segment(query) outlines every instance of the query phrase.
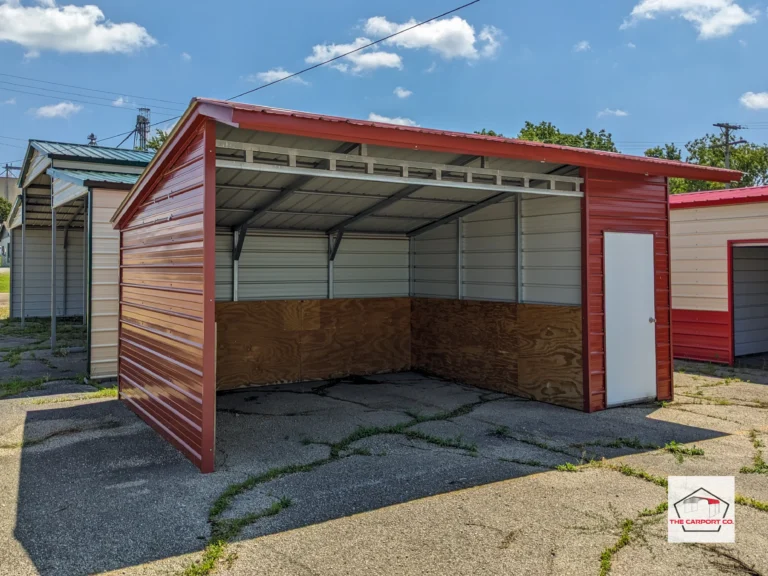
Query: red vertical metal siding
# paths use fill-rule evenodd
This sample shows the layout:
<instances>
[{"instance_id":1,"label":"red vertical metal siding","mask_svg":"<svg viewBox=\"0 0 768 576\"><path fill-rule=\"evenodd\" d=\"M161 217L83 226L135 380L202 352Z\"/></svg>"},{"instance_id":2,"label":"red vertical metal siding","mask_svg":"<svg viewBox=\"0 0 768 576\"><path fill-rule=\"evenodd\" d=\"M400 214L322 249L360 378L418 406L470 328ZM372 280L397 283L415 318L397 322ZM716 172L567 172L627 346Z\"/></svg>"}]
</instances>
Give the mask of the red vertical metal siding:
<instances>
[{"instance_id":1,"label":"red vertical metal siding","mask_svg":"<svg viewBox=\"0 0 768 576\"><path fill-rule=\"evenodd\" d=\"M211 404L210 389L215 390L210 356L216 351L209 341L214 325L208 302L214 292L205 278L216 259L206 266L205 257L213 242L205 240L205 225L209 226L213 237L212 212L206 202L211 194L206 194L206 124L194 130L175 156L170 158L154 188L142 197L137 208L121 229L121 271L119 381L120 397L130 408L193 461L204 473L213 469L213 422L216 398Z\"/></svg>"},{"instance_id":2,"label":"red vertical metal siding","mask_svg":"<svg viewBox=\"0 0 768 576\"><path fill-rule=\"evenodd\" d=\"M665 177L647 176L593 169L583 169L582 175L585 179L585 188L583 241L585 254L584 287L585 327L586 338L585 357L585 410L594 411L606 408L604 276L603 269L604 232L631 232L652 233L654 237L656 332L657 392L658 399L670 399L672 395L670 272L667 184Z\"/></svg>"}]
</instances>

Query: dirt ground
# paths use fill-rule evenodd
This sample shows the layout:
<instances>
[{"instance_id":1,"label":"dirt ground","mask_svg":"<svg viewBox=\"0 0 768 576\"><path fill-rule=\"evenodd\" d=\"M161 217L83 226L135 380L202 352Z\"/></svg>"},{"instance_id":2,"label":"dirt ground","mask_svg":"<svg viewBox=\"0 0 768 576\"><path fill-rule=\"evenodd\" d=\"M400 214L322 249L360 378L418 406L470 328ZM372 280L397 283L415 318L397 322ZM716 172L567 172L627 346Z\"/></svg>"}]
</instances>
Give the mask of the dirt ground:
<instances>
[{"instance_id":1,"label":"dirt ground","mask_svg":"<svg viewBox=\"0 0 768 576\"><path fill-rule=\"evenodd\" d=\"M621 408L590 415L411 373L267 387L219 395L217 415L217 472L205 476L115 399L114 389L90 387L62 370L25 380L43 362L12 351L24 345L23 334L0 331L0 358L17 358L13 373L8 361L0 361L0 575L201 575L516 574L768 574L768 467L763 459L768 432L768 372L754 369L733 370L692 363L677 364L675 402ZM738 491L736 545L683 545L666 543L666 478L671 475L734 475ZM75 364L78 352L66 357Z\"/></svg>"}]
</instances>

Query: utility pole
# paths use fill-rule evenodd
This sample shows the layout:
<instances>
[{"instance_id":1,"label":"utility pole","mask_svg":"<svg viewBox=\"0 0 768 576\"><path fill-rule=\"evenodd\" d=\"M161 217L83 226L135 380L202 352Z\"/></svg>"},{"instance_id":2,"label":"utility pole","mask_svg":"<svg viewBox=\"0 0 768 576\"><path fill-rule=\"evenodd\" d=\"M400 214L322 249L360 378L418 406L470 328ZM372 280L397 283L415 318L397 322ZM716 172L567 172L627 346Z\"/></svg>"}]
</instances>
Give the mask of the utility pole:
<instances>
[{"instance_id":1,"label":"utility pole","mask_svg":"<svg viewBox=\"0 0 768 576\"><path fill-rule=\"evenodd\" d=\"M724 143L723 145L725 149L725 168L730 170L730 156L731 146L748 143L743 139L736 141L731 141L731 132L745 128L743 126L727 123L715 123L713 126L720 128L724 138ZM730 188L730 183L726 183L726 188Z\"/></svg>"}]
</instances>

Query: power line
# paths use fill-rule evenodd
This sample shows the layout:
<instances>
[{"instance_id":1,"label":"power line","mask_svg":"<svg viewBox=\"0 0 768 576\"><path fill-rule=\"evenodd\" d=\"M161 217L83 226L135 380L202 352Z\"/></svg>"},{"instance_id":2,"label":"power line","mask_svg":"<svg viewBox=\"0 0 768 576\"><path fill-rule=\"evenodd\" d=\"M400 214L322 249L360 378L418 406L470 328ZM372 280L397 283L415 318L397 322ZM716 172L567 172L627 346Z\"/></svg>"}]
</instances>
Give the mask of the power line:
<instances>
[{"instance_id":1,"label":"power line","mask_svg":"<svg viewBox=\"0 0 768 576\"><path fill-rule=\"evenodd\" d=\"M145 100L185 106L185 103L181 102L160 99L123 93L89 88L81 86L60 83L21 76L4 73L0 73L0 76L25 80L35 82L83 90L119 96L123 96Z\"/></svg>"},{"instance_id":2,"label":"power line","mask_svg":"<svg viewBox=\"0 0 768 576\"><path fill-rule=\"evenodd\" d=\"M386 41L418 27L459 11L464 9L481 1L479 0L474 0L458 7L413 25L409 27L359 47L349 51L276 80L264 84L226 99L226 101L232 101L265 88L290 79L328 64ZM132 130L98 140L101 142L132 134ZM150 128L162 123L181 118L181 116L176 116L150 125Z\"/></svg>"},{"instance_id":3,"label":"power line","mask_svg":"<svg viewBox=\"0 0 768 576\"><path fill-rule=\"evenodd\" d=\"M67 101L90 105L94 105L102 107L129 111L138 109L136 108L105 104L89 101L80 100L72 98L66 98ZM62 98L47 94L43 94L19 90L0 86L0 90L31 95L56 100L61 100Z\"/></svg>"},{"instance_id":4,"label":"power line","mask_svg":"<svg viewBox=\"0 0 768 576\"><path fill-rule=\"evenodd\" d=\"M138 109L139 108L129 103L125 105L121 105L115 104L113 98L104 97L73 92L59 90L10 82L0 80L0 85L7 85L55 93L67 95L72 95L81 97L106 101L111 102L113 107ZM154 105L153 107L176 112L180 109Z\"/></svg>"}]
</instances>

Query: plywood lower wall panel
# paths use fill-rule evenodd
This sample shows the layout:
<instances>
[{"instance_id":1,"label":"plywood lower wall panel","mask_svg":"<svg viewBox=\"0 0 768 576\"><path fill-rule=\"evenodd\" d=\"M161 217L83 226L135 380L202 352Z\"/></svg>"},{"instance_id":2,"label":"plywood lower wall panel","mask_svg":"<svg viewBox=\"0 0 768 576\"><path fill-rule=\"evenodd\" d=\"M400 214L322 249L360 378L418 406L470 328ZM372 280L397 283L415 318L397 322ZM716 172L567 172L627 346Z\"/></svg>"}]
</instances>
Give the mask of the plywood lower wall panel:
<instances>
[{"instance_id":1,"label":"plywood lower wall panel","mask_svg":"<svg viewBox=\"0 0 768 576\"><path fill-rule=\"evenodd\" d=\"M576 306L557 306L415 298L412 302L412 368L480 387L578 409L583 408L582 363L582 325L581 308Z\"/></svg>"},{"instance_id":2,"label":"plywood lower wall panel","mask_svg":"<svg viewBox=\"0 0 768 576\"><path fill-rule=\"evenodd\" d=\"M408 298L383 298L379 299L356 299L220 302L216 306L218 338L217 345L217 386L220 390L255 385L326 379L354 374L371 374L407 370L411 365L410 302Z\"/></svg>"}]
</instances>

